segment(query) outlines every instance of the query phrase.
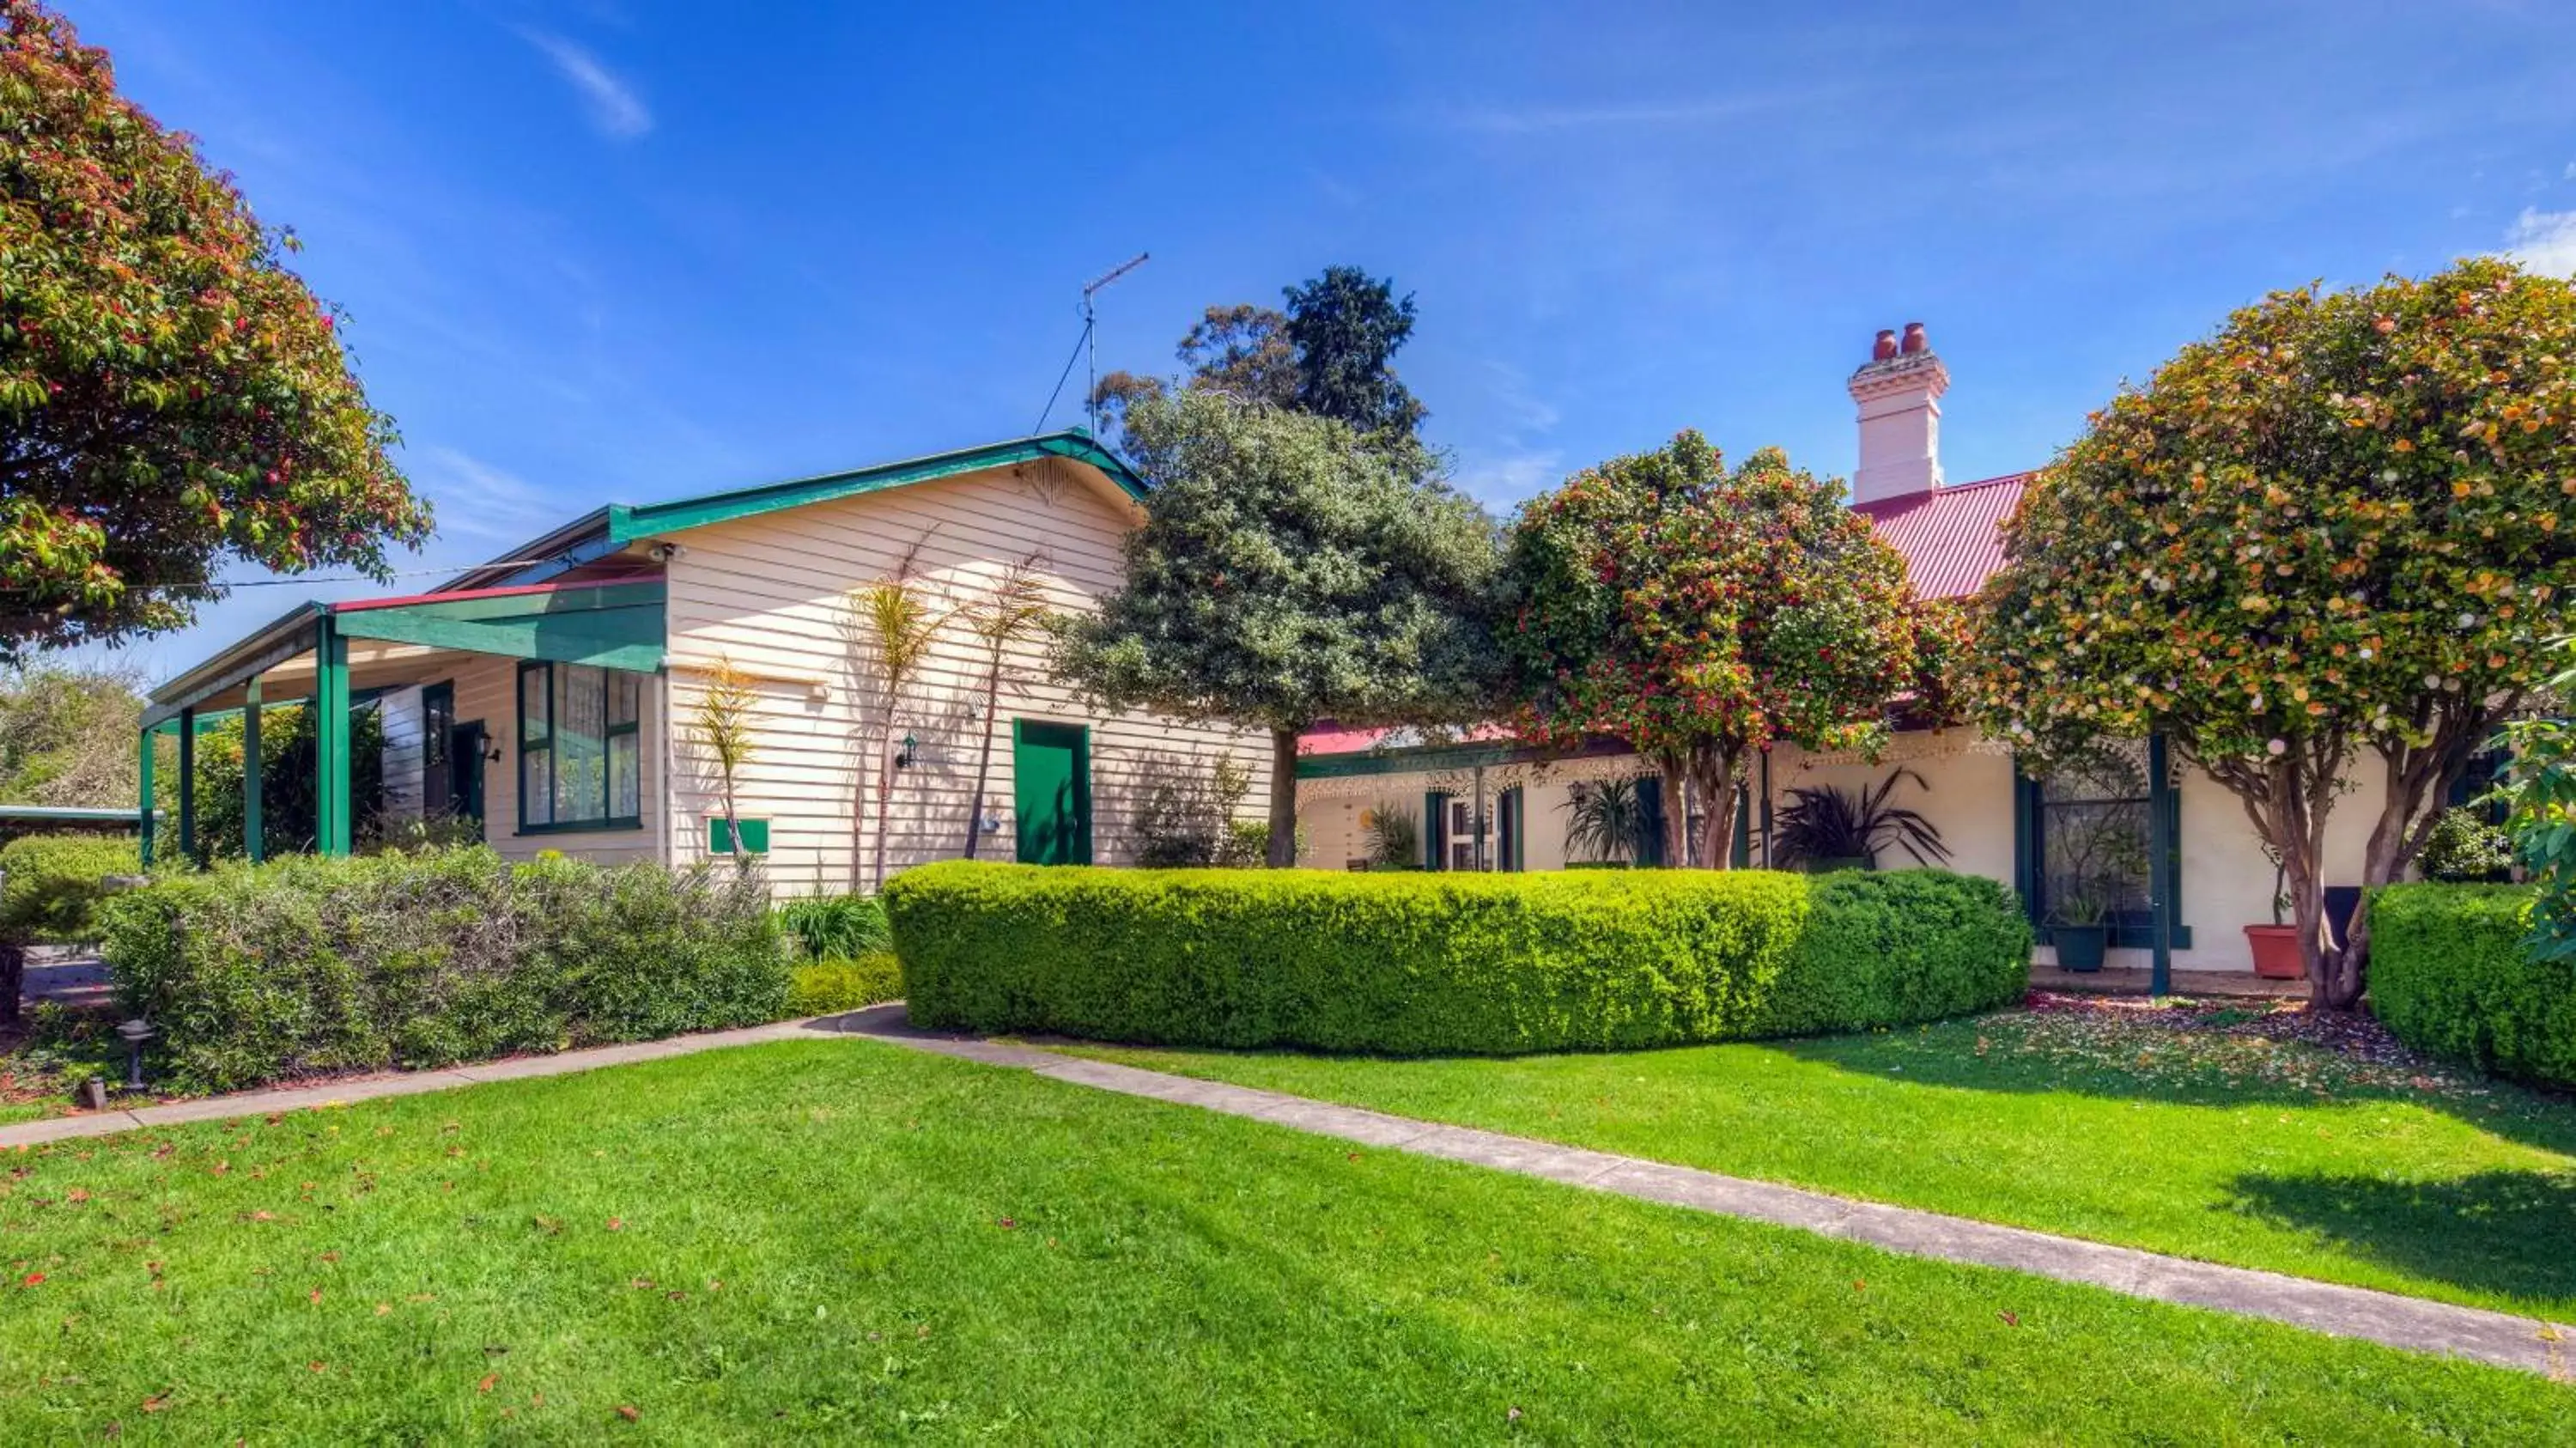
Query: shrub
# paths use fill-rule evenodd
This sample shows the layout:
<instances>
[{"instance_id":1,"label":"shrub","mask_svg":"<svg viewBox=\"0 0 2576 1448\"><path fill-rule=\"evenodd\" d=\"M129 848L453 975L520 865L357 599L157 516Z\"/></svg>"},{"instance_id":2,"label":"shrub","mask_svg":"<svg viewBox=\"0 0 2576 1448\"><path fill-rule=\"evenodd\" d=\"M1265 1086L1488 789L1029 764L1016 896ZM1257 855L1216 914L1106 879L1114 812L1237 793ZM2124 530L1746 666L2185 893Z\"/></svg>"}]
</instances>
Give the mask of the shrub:
<instances>
[{"instance_id":1,"label":"shrub","mask_svg":"<svg viewBox=\"0 0 2576 1448\"><path fill-rule=\"evenodd\" d=\"M891 948L884 904L875 896L855 892L793 900L777 908L780 924L796 944L804 961L847 959Z\"/></svg>"},{"instance_id":2,"label":"shrub","mask_svg":"<svg viewBox=\"0 0 2576 1448\"><path fill-rule=\"evenodd\" d=\"M2371 946L2369 1001L2374 1014L2406 1045L2430 1055L2521 1079L2576 1086L2576 961L2538 959L2528 947L2531 908L2539 892L2528 886L2421 883L2387 886L2373 893L2369 907Z\"/></svg>"},{"instance_id":3,"label":"shrub","mask_svg":"<svg viewBox=\"0 0 2576 1448\"><path fill-rule=\"evenodd\" d=\"M2490 822L2477 807L2461 806L2447 810L2438 816L2421 852L2418 864L2426 880L2455 883L2500 883L2509 879L2513 858L2513 841L2504 829Z\"/></svg>"},{"instance_id":4,"label":"shrub","mask_svg":"<svg viewBox=\"0 0 2576 1448\"><path fill-rule=\"evenodd\" d=\"M676 873L651 864L606 868L557 857L514 866L481 847L341 859L301 856L166 878L102 910L103 947L127 1009L153 1021L165 1077L185 1089L226 1090L329 1072L417 1067L755 1023L783 1014L787 985L786 950L758 879L705 865Z\"/></svg>"},{"instance_id":5,"label":"shrub","mask_svg":"<svg viewBox=\"0 0 2576 1448\"><path fill-rule=\"evenodd\" d=\"M900 998L904 992L897 958L891 950L880 949L852 958L820 959L793 967L785 1013L791 1017L810 1017L852 1010Z\"/></svg>"},{"instance_id":6,"label":"shrub","mask_svg":"<svg viewBox=\"0 0 2576 1448\"><path fill-rule=\"evenodd\" d=\"M110 875L130 875L139 872L136 842L130 837L75 834L23 836L0 847L0 941L16 943L79 942L93 938L95 905L104 895L101 880Z\"/></svg>"},{"instance_id":7,"label":"shrub","mask_svg":"<svg viewBox=\"0 0 2576 1448\"><path fill-rule=\"evenodd\" d=\"M891 882L886 896L912 1019L926 1026L984 1031L1055 1031L1098 1039L1230 1047L1288 1046L1410 1054L1627 1048L1903 1023L2013 1002L2026 989L2029 932L2011 895L1993 882L1929 871L1812 879L1776 872L1661 871L1531 875L1116 871L947 863L920 867Z\"/></svg>"}]
</instances>

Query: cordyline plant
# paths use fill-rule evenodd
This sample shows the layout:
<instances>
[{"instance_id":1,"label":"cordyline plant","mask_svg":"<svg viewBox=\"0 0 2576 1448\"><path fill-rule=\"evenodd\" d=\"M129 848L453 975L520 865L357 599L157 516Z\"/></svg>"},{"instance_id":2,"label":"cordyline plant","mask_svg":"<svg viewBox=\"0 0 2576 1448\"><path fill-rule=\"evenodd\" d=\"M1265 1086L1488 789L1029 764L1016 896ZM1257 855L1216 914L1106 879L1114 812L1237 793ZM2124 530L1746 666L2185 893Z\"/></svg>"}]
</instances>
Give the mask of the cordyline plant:
<instances>
[{"instance_id":1,"label":"cordyline plant","mask_svg":"<svg viewBox=\"0 0 2576 1448\"><path fill-rule=\"evenodd\" d=\"M1686 430L1661 451L1611 459L1523 506L1509 534L1498 632L1513 670L1514 732L1545 747L1573 747L1592 735L1616 735L1659 766L1665 783L1667 860L1685 860L1683 784L1696 791L1705 808L1697 859L1719 869L1729 863L1738 792L1752 757L1781 739L1817 750L1871 747L1885 736L1885 707L1910 685L1916 660L1903 560L1843 503L1840 486L1795 469L1778 449L1762 449L1732 471L1700 433Z\"/></svg>"},{"instance_id":2,"label":"cordyline plant","mask_svg":"<svg viewBox=\"0 0 2576 1448\"><path fill-rule=\"evenodd\" d=\"M390 420L369 406L337 338L338 312L316 300L280 257L293 238L266 230L225 176L209 171L186 136L166 130L117 92L106 52L79 44L69 23L32 0L0 0L0 653L118 639L187 624L228 558L290 572L337 564L383 574L386 544L415 545L429 534L429 516L385 455L395 436Z\"/></svg>"},{"instance_id":3,"label":"cordyline plant","mask_svg":"<svg viewBox=\"0 0 2576 1448\"><path fill-rule=\"evenodd\" d=\"M738 778L757 749L753 716L758 700L756 684L725 655L719 655L709 670L692 713L690 733L716 766L732 855L738 867L749 863L743 825L738 806Z\"/></svg>"},{"instance_id":4,"label":"cordyline plant","mask_svg":"<svg viewBox=\"0 0 2576 1448\"><path fill-rule=\"evenodd\" d=\"M876 757L876 825L870 874L873 888L882 889L886 879L891 805L897 767L896 739L908 690L930 658L938 635L948 616L937 609L927 583L920 576L920 555L928 540L927 532L909 546L891 570L848 594L849 632L880 701L881 724Z\"/></svg>"},{"instance_id":5,"label":"cordyline plant","mask_svg":"<svg viewBox=\"0 0 2576 1448\"><path fill-rule=\"evenodd\" d=\"M2575 571L2576 455L2576 289L2482 258L2421 280L2394 278L2364 290L2277 292L2162 366L2145 388L2124 393L2034 483L2008 533L2008 565L1990 585L1980 628L1978 704L1989 727L2042 758L2102 738L2164 734L2184 759L2233 792L2281 867L2317 1007L2348 1009L2362 994L2368 917L2339 939L2323 905L2327 818L2363 766L2376 770L2382 799L2365 848L2363 887L2401 879L2467 762L2550 669L2539 639L2560 629Z\"/></svg>"},{"instance_id":6,"label":"cordyline plant","mask_svg":"<svg viewBox=\"0 0 2576 1448\"><path fill-rule=\"evenodd\" d=\"M978 857L1000 696L1012 646L1046 636L1054 612L1047 598L1044 552L1033 552L1005 567L986 591L959 610L966 628L982 652L983 678L980 716L983 726L964 848L966 859Z\"/></svg>"}]
</instances>

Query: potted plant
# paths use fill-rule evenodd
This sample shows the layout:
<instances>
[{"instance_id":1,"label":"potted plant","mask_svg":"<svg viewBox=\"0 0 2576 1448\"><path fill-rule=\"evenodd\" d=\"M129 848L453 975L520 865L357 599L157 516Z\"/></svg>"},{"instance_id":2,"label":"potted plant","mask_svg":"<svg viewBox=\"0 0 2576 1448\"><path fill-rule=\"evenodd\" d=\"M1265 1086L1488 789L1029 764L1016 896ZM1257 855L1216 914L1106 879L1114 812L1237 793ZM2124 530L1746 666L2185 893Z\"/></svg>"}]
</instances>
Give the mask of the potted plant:
<instances>
[{"instance_id":1,"label":"potted plant","mask_svg":"<svg viewBox=\"0 0 2576 1448\"><path fill-rule=\"evenodd\" d=\"M2266 853L2275 863L2274 890L2271 903L2272 919L2270 925L2250 924L2244 927L2257 977L2288 980L2302 978L2305 968L2297 928L2283 920L2289 906L2286 889L2285 868L2277 853L2267 846Z\"/></svg>"},{"instance_id":2,"label":"potted plant","mask_svg":"<svg viewBox=\"0 0 2576 1448\"><path fill-rule=\"evenodd\" d=\"M2091 973L2102 969L2108 943L2112 899L2103 881L2084 876L2072 876L2061 881L2051 890L2046 922L2059 967L2072 972Z\"/></svg>"},{"instance_id":3,"label":"potted plant","mask_svg":"<svg viewBox=\"0 0 2576 1448\"><path fill-rule=\"evenodd\" d=\"M1815 873L1844 869L1875 869L1879 850L1901 846L1921 866L1951 858L1937 828L1916 811L1888 803L1898 783L1909 778L1928 793L1928 785L1916 770L1900 766L1876 785L1847 792L1830 786L1795 788L1788 791L1792 802L1776 817L1773 851L1781 864Z\"/></svg>"}]
</instances>

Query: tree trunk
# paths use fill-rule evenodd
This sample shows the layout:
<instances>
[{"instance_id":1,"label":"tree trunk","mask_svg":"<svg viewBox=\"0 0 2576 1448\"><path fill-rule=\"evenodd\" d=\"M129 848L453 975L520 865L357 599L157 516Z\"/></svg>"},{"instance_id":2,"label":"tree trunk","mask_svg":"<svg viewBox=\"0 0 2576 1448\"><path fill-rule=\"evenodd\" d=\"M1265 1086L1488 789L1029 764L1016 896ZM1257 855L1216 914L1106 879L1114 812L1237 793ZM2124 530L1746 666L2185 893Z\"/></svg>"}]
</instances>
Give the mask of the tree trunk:
<instances>
[{"instance_id":1,"label":"tree trunk","mask_svg":"<svg viewBox=\"0 0 2576 1448\"><path fill-rule=\"evenodd\" d=\"M888 843L890 832L890 801L894 784L894 719L890 712L879 752L879 781L877 791L876 831L873 845L871 874L875 891L881 892L886 880Z\"/></svg>"},{"instance_id":2,"label":"tree trunk","mask_svg":"<svg viewBox=\"0 0 2576 1448\"><path fill-rule=\"evenodd\" d=\"M2514 693L2476 707L2460 707L2434 720L2430 738L2423 745L2410 745L2392 738L2374 745L2383 762L2383 801L2366 844L2361 884L2366 905L2356 911L2342 944L2341 968L2349 976L2348 995L2356 1004L2366 983L2371 930L2366 903L2370 890L2401 881L2423 850L2440 811L2428 806L2447 798L2479 747L2495 732L2500 721L2520 706L2521 694Z\"/></svg>"},{"instance_id":3,"label":"tree trunk","mask_svg":"<svg viewBox=\"0 0 2576 1448\"><path fill-rule=\"evenodd\" d=\"M1705 868L1724 870L1733 868L1733 845L1738 804L1737 778L1741 765L1741 756L1710 748L1696 753L1692 778L1694 788L1704 798L1702 831L1699 846L1699 862Z\"/></svg>"},{"instance_id":4,"label":"tree trunk","mask_svg":"<svg viewBox=\"0 0 2576 1448\"><path fill-rule=\"evenodd\" d=\"M1689 861L1687 826L1687 788L1688 770L1686 760L1677 756L1660 756L1657 761L1661 772L1662 835L1663 863L1666 867L1684 867Z\"/></svg>"},{"instance_id":5,"label":"tree trunk","mask_svg":"<svg viewBox=\"0 0 2576 1448\"><path fill-rule=\"evenodd\" d=\"M1274 727L1272 731L1272 759L1268 821L1269 831L1264 864L1269 868L1290 868L1296 864L1296 789L1295 774L1300 733L1298 729Z\"/></svg>"}]
</instances>

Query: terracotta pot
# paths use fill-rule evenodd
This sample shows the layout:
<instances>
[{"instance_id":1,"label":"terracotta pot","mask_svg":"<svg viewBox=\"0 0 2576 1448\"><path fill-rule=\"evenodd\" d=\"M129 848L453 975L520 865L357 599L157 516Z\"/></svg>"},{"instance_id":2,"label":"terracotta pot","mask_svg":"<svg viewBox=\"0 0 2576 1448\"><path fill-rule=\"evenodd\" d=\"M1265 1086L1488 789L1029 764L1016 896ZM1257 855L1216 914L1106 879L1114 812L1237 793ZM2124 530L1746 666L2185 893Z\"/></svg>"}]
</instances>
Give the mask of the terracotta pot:
<instances>
[{"instance_id":1,"label":"terracotta pot","mask_svg":"<svg viewBox=\"0 0 2576 1448\"><path fill-rule=\"evenodd\" d=\"M2261 978L2290 980L2304 978L2305 972L2297 927L2282 925L2249 925L2243 928L2251 949L2256 975Z\"/></svg>"}]
</instances>

